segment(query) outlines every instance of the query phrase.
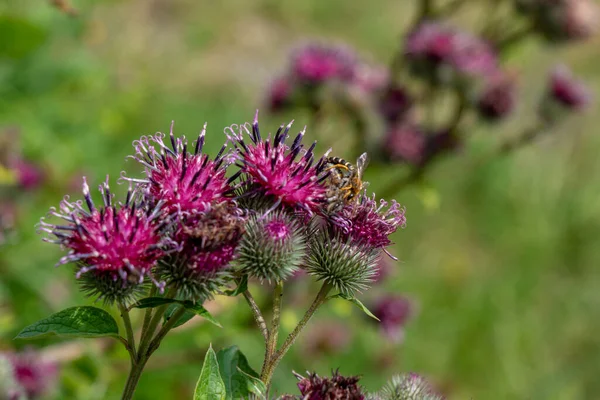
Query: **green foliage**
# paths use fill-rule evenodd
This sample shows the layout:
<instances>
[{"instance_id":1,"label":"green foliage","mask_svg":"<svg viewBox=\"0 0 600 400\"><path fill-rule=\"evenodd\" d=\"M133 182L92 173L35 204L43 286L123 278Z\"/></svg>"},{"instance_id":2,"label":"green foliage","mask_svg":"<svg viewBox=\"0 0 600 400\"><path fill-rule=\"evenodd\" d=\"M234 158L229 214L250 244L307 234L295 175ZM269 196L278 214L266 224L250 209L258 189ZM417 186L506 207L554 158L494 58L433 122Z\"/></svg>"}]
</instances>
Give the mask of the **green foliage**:
<instances>
[{"instance_id":1,"label":"green foliage","mask_svg":"<svg viewBox=\"0 0 600 400\"><path fill-rule=\"evenodd\" d=\"M194 400L227 400L226 387L220 375L218 360L215 353L211 346L210 346L205 356L204 362L200 376L198 380L194 395Z\"/></svg>"},{"instance_id":2,"label":"green foliage","mask_svg":"<svg viewBox=\"0 0 600 400\"><path fill-rule=\"evenodd\" d=\"M252 394L256 395L263 399L266 395L266 387L260 379L258 374L250 367L246 358L236 345L220 350L217 354L217 359L219 364L220 372L225 384L227 393L226 400L244 399L247 398Z\"/></svg>"},{"instance_id":3,"label":"green foliage","mask_svg":"<svg viewBox=\"0 0 600 400\"><path fill-rule=\"evenodd\" d=\"M201 305L190 301L176 301L175 304L171 304L167 309L164 316L164 322L166 323L171 317L179 307L183 306L186 310L184 313L175 324L174 327L181 326L195 316L199 316L205 319L210 322L214 325L220 328L222 327L220 323Z\"/></svg>"},{"instance_id":4,"label":"green foliage","mask_svg":"<svg viewBox=\"0 0 600 400\"><path fill-rule=\"evenodd\" d=\"M380 320L360 301L360 300L353 296L351 296L341 293L328 297L331 299L340 298L348 301L355 305L363 312L368 316L378 321Z\"/></svg>"},{"instance_id":5,"label":"green foliage","mask_svg":"<svg viewBox=\"0 0 600 400\"><path fill-rule=\"evenodd\" d=\"M54 335L61 337L78 338L93 338L109 336L118 337L118 326L116 322L110 314L103 310L95 307L87 306L81 306L79 307L72 307L61 311L26 327L17 335L16 339L31 339Z\"/></svg>"},{"instance_id":6,"label":"green foliage","mask_svg":"<svg viewBox=\"0 0 600 400\"><path fill-rule=\"evenodd\" d=\"M0 15L0 37L5 39L0 40L0 61L4 58L13 59L19 59L28 56L40 47L44 42L47 36L47 32L41 27L26 19L13 16L4 15Z\"/></svg>"}]
</instances>

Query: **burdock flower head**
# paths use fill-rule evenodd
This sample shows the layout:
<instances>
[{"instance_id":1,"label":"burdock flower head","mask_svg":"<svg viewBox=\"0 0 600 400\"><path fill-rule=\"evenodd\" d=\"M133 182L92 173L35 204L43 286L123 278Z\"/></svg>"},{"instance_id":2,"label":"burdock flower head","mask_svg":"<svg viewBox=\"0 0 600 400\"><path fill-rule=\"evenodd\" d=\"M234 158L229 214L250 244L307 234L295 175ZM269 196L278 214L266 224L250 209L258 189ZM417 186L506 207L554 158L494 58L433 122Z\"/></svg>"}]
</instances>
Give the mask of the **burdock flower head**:
<instances>
[{"instance_id":1,"label":"burdock flower head","mask_svg":"<svg viewBox=\"0 0 600 400\"><path fill-rule=\"evenodd\" d=\"M38 228L54 237L43 239L49 242L59 244L64 248L70 250L68 254L60 259L58 265L74 262L77 266L76 278L82 280L82 289L110 303L117 301L128 301L134 296L146 277L150 278L157 286L162 287L152 276L151 272L156 263L165 254L163 249L166 243L161 231L168 225L167 220L159 220L162 202L150 208L134 199L135 195L130 187L125 203L117 205L113 203L113 196L110 192L107 180L100 188L104 204L98 208L94 205L87 183L84 177L83 190L87 211L81 201L70 202L67 196L60 204L60 210L52 209L48 214L65 220L66 224L49 224L43 217Z\"/></svg>"},{"instance_id":2,"label":"burdock flower head","mask_svg":"<svg viewBox=\"0 0 600 400\"><path fill-rule=\"evenodd\" d=\"M283 211L278 210L265 215L256 215L252 217L246 226L246 232L240 243L239 255L237 262L242 273L255 277L261 280L272 281L285 280L296 272L300 267L306 255L307 243L305 232L298 221L294 219Z\"/></svg>"},{"instance_id":3,"label":"burdock flower head","mask_svg":"<svg viewBox=\"0 0 600 400\"><path fill-rule=\"evenodd\" d=\"M201 212L183 212L179 214L175 230L171 235L175 248L172 254L159 263L158 272L167 285L176 289L183 298L201 302L211 298L214 292L223 284L228 275L228 267L235 256L238 245L243 233L246 220L245 212L237 206L234 201L211 204Z\"/></svg>"},{"instance_id":4,"label":"burdock flower head","mask_svg":"<svg viewBox=\"0 0 600 400\"><path fill-rule=\"evenodd\" d=\"M315 373L308 373L307 377L294 373L299 380L297 385L300 391L302 396L296 398L306 400L336 400L340 399L349 400L364 400L365 398L361 387L358 384L360 377L343 377L337 370L332 372L332 377L321 377Z\"/></svg>"},{"instance_id":5,"label":"burdock flower head","mask_svg":"<svg viewBox=\"0 0 600 400\"><path fill-rule=\"evenodd\" d=\"M414 373L394 376L387 385L383 387L381 391L375 395L370 397L369 399L376 400L444 400L444 397L437 393L424 378Z\"/></svg>"},{"instance_id":6,"label":"burdock flower head","mask_svg":"<svg viewBox=\"0 0 600 400\"><path fill-rule=\"evenodd\" d=\"M406 224L405 209L393 199L389 207L385 200L381 200L378 204L374 195L370 198L363 194L358 203L346 205L339 213L331 217L333 232L343 239L356 244L363 245L371 249L380 249L390 255L387 251L386 247L393 243L388 237L399 228L404 228Z\"/></svg>"},{"instance_id":7,"label":"burdock flower head","mask_svg":"<svg viewBox=\"0 0 600 400\"><path fill-rule=\"evenodd\" d=\"M238 133L234 132L235 125L227 130L231 140L236 143L240 172L243 176L244 184L248 191L242 196L252 196L267 197L273 199L273 209L281 205L292 210L303 210L310 214L317 209L324 199L325 189L322 183L326 176L323 172L324 158L315 163L315 157L313 152L316 142L306 150L301 142L305 131L300 132L289 147L286 142L292 123L290 122L287 126L281 125L274 136L269 135L266 139L261 136L258 123L258 110L250 130L246 125L241 126ZM250 137L251 143L245 143L244 138L244 132Z\"/></svg>"},{"instance_id":8,"label":"burdock flower head","mask_svg":"<svg viewBox=\"0 0 600 400\"><path fill-rule=\"evenodd\" d=\"M213 161L206 155L201 153L205 141L206 123L196 141L192 152L188 151L188 144L185 137L175 138L172 124L169 135L170 147L164 143L165 134L158 133L153 136L144 136L134 142L135 155L131 156L145 167L145 179L122 178L141 184L150 200L154 202L161 201L165 203L165 210L170 213L182 211L187 212L202 211L208 208L212 203L226 200L231 198L233 192L226 176L226 169L232 160L229 154L225 152L227 144L223 146Z\"/></svg>"}]
</instances>

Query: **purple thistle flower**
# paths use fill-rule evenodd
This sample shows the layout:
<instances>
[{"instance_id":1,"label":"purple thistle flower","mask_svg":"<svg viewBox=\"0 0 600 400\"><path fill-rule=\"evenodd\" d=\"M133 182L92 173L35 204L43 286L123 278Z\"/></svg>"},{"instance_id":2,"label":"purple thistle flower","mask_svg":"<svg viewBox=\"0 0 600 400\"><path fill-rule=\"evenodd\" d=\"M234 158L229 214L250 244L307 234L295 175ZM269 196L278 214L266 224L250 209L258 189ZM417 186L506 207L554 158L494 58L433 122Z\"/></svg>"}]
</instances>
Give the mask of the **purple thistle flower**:
<instances>
[{"instance_id":1,"label":"purple thistle flower","mask_svg":"<svg viewBox=\"0 0 600 400\"><path fill-rule=\"evenodd\" d=\"M246 221L245 212L232 201L213 204L201 212L181 213L171 240L175 246L173 254L159 263L158 272L162 278L166 280L168 286L174 286L183 297L203 301L212 297L212 293L222 285L229 266L236 254L236 250L243 233Z\"/></svg>"},{"instance_id":2,"label":"purple thistle flower","mask_svg":"<svg viewBox=\"0 0 600 400\"><path fill-rule=\"evenodd\" d=\"M334 232L338 234L343 238L373 249L381 249L389 255L386 249L392 243L389 239L389 235L395 232L399 227L404 228L406 224L405 209L393 199L391 205L385 210L388 205L387 201L381 200L378 205L374 194L371 199L364 194L358 203L346 205L339 213L331 217L333 225Z\"/></svg>"},{"instance_id":3,"label":"purple thistle flower","mask_svg":"<svg viewBox=\"0 0 600 400\"><path fill-rule=\"evenodd\" d=\"M514 110L517 99L516 83L514 75L506 72L500 72L489 78L482 93L481 93L477 102L477 107L480 113L483 117L491 120L495 120L503 118L507 116Z\"/></svg>"},{"instance_id":4,"label":"purple thistle flower","mask_svg":"<svg viewBox=\"0 0 600 400\"><path fill-rule=\"evenodd\" d=\"M109 302L125 299L147 276L162 289L162 285L153 279L151 271L159 259L165 255L163 248L167 241L160 235L167 222L158 220L161 210L159 202L152 210L134 201L134 194L130 187L125 204L114 205L107 180L100 188L104 204L98 209L93 203L87 183L84 177L83 192L88 210L84 209L81 201L70 202L67 196L60 204L60 212L52 208L49 214L65 220L67 225L48 224L42 217L39 228L55 237L43 239L49 242L59 244L69 250L68 254L60 259L58 265L74 262L78 265L77 278L84 278L83 289L97 295Z\"/></svg>"},{"instance_id":5,"label":"purple thistle flower","mask_svg":"<svg viewBox=\"0 0 600 400\"><path fill-rule=\"evenodd\" d=\"M560 65L555 67L550 76L549 85L549 96L554 100L568 109L579 111L587 107L591 102L591 94L585 84L576 80L569 69L565 65Z\"/></svg>"},{"instance_id":6,"label":"purple thistle flower","mask_svg":"<svg viewBox=\"0 0 600 400\"><path fill-rule=\"evenodd\" d=\"M227 144L223 146L214 160L210 160L202 151L205 140L206 128L205 124L195 144L193 153L188 152L188 144L185 137L175 139L172 123L169 136L171 147L164 143L165 134L158 133L153 136L144 136L134 142L135 155L131 156L145 167L146 179L121 178L141 184L150 199L154 202L163 201L165 210L169 213L184 211L189 212L205 210L213 203L230 199L233 192L229 184L231 180L226 177L226 169L232 161L225 152Z\"/></svg>"},{"instance_id":7,"label":"purple thistle flower","mask_svg":"<svg viewBox=\"0 0 600 400\"><path fill-rule=\"evenodd\" d=\"M323 173L324 157L315 164L313 150L316 145L315 141L307 151L301 142L305 132L304 130L297 135L290 148L285 142L293 121L286 126L281 125L274 137L269 134L265 141L261 136L258 124L258 110L250 131L245 125L241 127L238 135L229 127L230 139L235 142L238 149L238 155L240 171L246 177L250 192L245 195L254 194L273 198L275 202L274 208L280 205L296 210L304 210L310 214L318 209L319 205L324 201L325 193L325 188L322 182L326 175ZM250 137L251 143L245 143L243 135L244 130Z\"/></svg>"},{"instance_id":8,"label":"purple thistle flower","mask_svg":"<svg viewBox=\"0 0 600 400\"><path fill-rule=\"evenodd\" d=\"M294 373L299 380L297 385L302 395L302 400L336 400L340 399L349 400L364 400L365 396L362 392L362 388L358 385L359 377L343 377L337 370L332 372L332 378L318 376L316 373L309 374L306 378L298 374Z\"/></svg>"},{"instance_id":9,"label":"purple thistle flower","mask_svg":"<svg viewBox=\"0 0 600 400\"><path fill-rule=\"evenodd\" d=\"M407 322L414 314L414 308L412 302L404 296L398 295L386 295L377 300L373 308L373 313L380 321L380 325L385 336L394 341L398 342L402 340L403 336L403 328Z\"/></svg>"},{"instance_id":10,"label":"purple thistle flower","mask_svg":"<svg viewBox=\"0 0 600 400\"><path fill-rule=\"evenodd\" d=\"M312 84L318 84L333 79L338 79L346 81L352 80L354 76L357 63L355 53L347 47L339 46L328 46L311 43L296 49L292 57L291 71L293 76L301 82Z\"/></svg>"},{"instance_id":11,"label":"purple thistle flower","mask_svg":"<svg viewBox=\"0 0 600 400\"><path fill-rule=\"evenodd\" d=\"M47 394L55 383L58 373L58 369L55 364L42 359L34 350L29 350L21 353L10 353L0 354L0 357L5 357L9 362L12 369L13 380L16 386L14 395L18 398L20 393L25 394L27 399L34 399L39 398ZM0 397L5 394L0 391Z\"/></svg>"}]
</instances>

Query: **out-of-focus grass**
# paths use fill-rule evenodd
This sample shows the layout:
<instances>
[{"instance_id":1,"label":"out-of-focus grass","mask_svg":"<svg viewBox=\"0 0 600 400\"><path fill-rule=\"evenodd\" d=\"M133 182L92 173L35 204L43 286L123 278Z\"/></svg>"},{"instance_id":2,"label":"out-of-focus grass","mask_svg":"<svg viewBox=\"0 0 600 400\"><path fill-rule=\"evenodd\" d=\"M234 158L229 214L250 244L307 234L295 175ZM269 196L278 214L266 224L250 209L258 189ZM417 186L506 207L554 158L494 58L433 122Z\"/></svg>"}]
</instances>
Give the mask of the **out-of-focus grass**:
<instances>
[{"instance_id":1,"label":"out-of-focus grass","mask_svg":"<svg viewBox=\"0 0 600 400\"><path fill-rule=\"evenodd\" d=\"M524 103L516 118L497 128L483 127L473 132L464 157L442 161L431 173L426 186L412 188L397 196L408 208L408 227L396 236L397 274L384 284L386 290L405 293L419 303L419 315L408 325L404 343L396 347L382 341L375 327L355 311L337 303L325 307L318 316L350 320L353 343L344 353L329 357L306 358L301 351L291 352L275 375L275 391L295 391L291 369L324 372L339 366L344 374L362 374L365 387L376 390L393 372L414 371L424 374L451 393L451 399L593 399L599 394L600 312L600 248L596 243L600 235L600 172L597 106L582 118L566 123L557 134L502 160L479 164L498 137L515 134L525 122L551 62L566 61L587 78L593 89L600 92L600 78L595 63L599 61L598 41L568 49L549 49L537 42L526 43L510 55L510 64L521 68ZM387 64L411 15L409 6L397 1L242 1L200 2L185 0L72 1L81 14L72 19L41 1L8 0L0 4L0 43L11 43L9 58L0 59L0 126L18 126L24 154L41 162L51 177L44 190L23 196L16 238L0 249L0 298L3 308L0 347L23 346L10 340L21 327L53 311L83 300L74 285L69 267L52 268L61 253L55 247L41 243L32 226L67 193L77 193L71 182L84 174L97 183L110 173L113 184L122 169L136 167L125 159L135 138L158 130L165 131L174 119L176 132L194 136L206 120L209 124L208 145L212 152L223 143L222 127L248 120L261 105L263 89L284 66L289 46L309 36L347 41L372 61ZM205 324L170 335L142 379L137 399L185 398L191 394L207 344L219 347L238 344L258 369L264 350L245 306L240 301L220 315L224 330ZM125 352L117 348L104 352L85 341L89 355L63 367L61 398L101 399L118 397L128 368ZM375 191L399 171L375 166L365 174ZM317 132L308 128L308 135L328 143L335 126ZM278 126L283 117L269 117L262 112L262 125ZM307 124L306 115L298 115L297 127ZM365 295L366 301L382 288Z\"/></svg>"}]
</instances>

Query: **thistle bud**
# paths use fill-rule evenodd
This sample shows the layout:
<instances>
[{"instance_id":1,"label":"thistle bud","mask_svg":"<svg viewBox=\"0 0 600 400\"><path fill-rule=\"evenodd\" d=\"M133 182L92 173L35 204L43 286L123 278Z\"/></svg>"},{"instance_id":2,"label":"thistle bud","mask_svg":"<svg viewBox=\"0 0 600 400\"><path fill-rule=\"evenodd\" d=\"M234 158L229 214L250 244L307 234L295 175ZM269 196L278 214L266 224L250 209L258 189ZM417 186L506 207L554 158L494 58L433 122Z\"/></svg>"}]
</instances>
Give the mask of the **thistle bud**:
<instances>
[{"instance_id":1,"label":"thistle bud","mask_svg":"<svg viewBox=\"0 0 600 400\"><path fill-rule=\"evenodd\" d=\"M348 295L367 289L369 285L376 277L380 251L366 244L354 243L349 239L344 239L339 236L332 236L324 232L312 236L306 270L318 280L330 284L341 293Z\"/></svg>"},{"instance_id":2,"label":"thistle bud","mask_svg":"<svg viewBox=\"0 0 600 400\"><path fill-rule=\"evenodd\" d=\"M425 379L418 375L413 373L409 374L394 376L388 384L376 395L372 397L372 399L383 400L444 400L444 397L437 393Z\"/></svg>"},{"instance_id":3,"label":"thistle bud","mask_svg":"<svg viewBox=\"0 0 600 400\"><path fill-rule=\"evenodd\" d=\"M262 280L271 281L285 280L298 271L306 255L307 241L305 233L298 222L282 211L277 210L264 215L252 216L246 227L246 232L241 241L239 251L239 256L236 262L241 272Z\"/></svg>"}]
</instances>

